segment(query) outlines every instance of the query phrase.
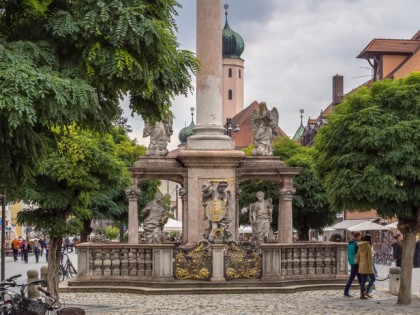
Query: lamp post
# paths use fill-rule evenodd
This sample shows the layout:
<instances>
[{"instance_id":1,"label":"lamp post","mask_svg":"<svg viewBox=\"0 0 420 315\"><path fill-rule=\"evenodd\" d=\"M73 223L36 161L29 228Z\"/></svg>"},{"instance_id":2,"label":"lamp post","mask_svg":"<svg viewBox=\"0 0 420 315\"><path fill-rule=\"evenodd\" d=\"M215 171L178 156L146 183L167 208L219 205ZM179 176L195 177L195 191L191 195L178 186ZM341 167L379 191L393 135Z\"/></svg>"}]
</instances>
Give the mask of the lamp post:
<instances>
[{"instance_id":1,"label":"lamp post","mask_svg":"<svg viewBox=\"0 0 420 315\"><path fill-rule=\"evenodd\" d=\"M232 118L228 118L227 117L225 126L226 132L226 133L230 138L233 130L233 132L239 132L240 130L239 126L237 123L235 127L233 127L232 120Z\"/></svg>"},{"instance_id":2,"label":"lamp post","mask_svg":"<svg viewBox=\"0 0 420 315\"><path fill-rule=\"evenodd\" d=\"M2 217L1 230L1 280L2 282L5 278L5 220L5 212L6 196L4 195L0 195L0 197L2 204L2 212L1 219Z\"/></svg>"}]
</instances>

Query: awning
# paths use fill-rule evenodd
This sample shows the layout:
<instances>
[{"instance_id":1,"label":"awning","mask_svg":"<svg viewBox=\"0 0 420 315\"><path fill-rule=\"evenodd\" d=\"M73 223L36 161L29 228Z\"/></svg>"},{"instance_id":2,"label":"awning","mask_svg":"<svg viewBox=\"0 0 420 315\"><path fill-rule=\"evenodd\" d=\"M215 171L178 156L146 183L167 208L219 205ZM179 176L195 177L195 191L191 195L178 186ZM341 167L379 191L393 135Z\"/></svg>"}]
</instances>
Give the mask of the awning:
<instances>
[{"instance_id":1,"label":"awning","mask_svg":"<svg viewBox=\"0 0 420 315\"><path fill-rule=\"evenodd\" d=\"M359 224L353 226L347 229L347 230L352 231L363 231L382 230L390 230L390 228L373 222L367 221L366 221Z\"/></svg>"},{"instance_id":2,"label":"awning","mask_svg":"<svg viewBox=\"0 0 420 315\"><path fill-rule=\"evenodd\" d=\"M182 232L182 222L180 221L169 218L167 222L164 227L163 231L168 232Z\"/></svg>"},{"instance_id":3,"label":"awning","mask_svg":"<svg viewBox=\"0 0 420 315\"><path fill-rule=\"evenodd\" d=\"M335 224L329 228L332 228L336 230L346 230L351 227L367 221L370 222L374 221L376 219L357 219L353 220L344 220Z\"/></svg>"},{"instance_id":4,"label":"awning","mask_svg":"<svg viewBox=\"0 0 420 315\"><path fill-rule=\"evenodd\" d=\"M393 222L387 225L385 225L385 227L397 229L398 228L397 224L398 226L398 221L394 222Z\"/></svg>"}]
</instances>

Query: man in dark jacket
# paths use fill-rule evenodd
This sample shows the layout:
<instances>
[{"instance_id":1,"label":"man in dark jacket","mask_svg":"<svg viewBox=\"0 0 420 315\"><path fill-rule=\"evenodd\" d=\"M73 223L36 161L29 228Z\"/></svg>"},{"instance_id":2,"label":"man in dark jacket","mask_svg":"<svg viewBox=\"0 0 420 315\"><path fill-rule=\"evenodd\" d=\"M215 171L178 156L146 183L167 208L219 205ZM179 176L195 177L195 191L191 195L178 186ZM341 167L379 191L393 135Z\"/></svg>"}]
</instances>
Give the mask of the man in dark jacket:
<instances>
[{"instance_id":1,"label":"man in dark jacket","mask_svg":"<svg viewBox=\"0 0 420 315\"><path fill-rule=\"evenodd\" d=\"M402 259L402 244L403 238L402 234L398 233L395 237L396 242L392 244L393 248L393 257L396 262L396 266L398 267L401 267Z\"/></svg>"},{"instance_id":2,"label":"man in dark jacket","mask_svg":"<svg viewBox=\"0 0 420 315\"><path fill-rule=\"evenodd\" d=\"M352 235L352 239L348 244L348 261L351 267L349 279L348 280L344 290L344 297L352 297L352 296L349 292L351 286L356 276L357 276L358 281L360 285L360 276L358 272L359 267L358 262L355 261L355 256L357 252L358 248L357 244L359 240L360 242L361 237L361 233L359 232L354 232Z\"/></svg>"}]
</instances>

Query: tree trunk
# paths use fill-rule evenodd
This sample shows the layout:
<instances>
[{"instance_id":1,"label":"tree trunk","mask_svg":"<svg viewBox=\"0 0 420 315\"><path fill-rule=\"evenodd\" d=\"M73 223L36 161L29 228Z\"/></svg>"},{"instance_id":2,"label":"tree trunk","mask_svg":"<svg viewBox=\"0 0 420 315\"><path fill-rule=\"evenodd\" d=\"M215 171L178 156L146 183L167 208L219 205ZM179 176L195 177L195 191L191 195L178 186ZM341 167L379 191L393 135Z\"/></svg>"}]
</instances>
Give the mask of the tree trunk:
<instances>
[{"instance_id":1,"label":"tree trunk","mask_svg":"<svg viewBox=\"0 0 420 315\"><path fill-rule=\"evenodd\" d=\"M309 229L310 231L309 227L301 227L299 231L299 240L302 241L308 241L309 239Z\"/></svg>"},{"instance_id":2,"label":"tree trunk","mask_svg":"<svg viewBox=\"0 0 420 315\"><path fill-rule=\"evenodd\" d=\"M62 238L50 238L48 256L48 263L47 284L48 290L52 292L58 299L59 296L59 292L58 288L59 284L59 270L61 258Z\"/></svg>"},{"instance_id":3,"label":"tree trunk","mask_svg":"<svg viewBox=\"0 0 420 315\"><path fill-rule=\"evenodd\" d=\"M81 243L86 242L88 241L88 237L91 233L92 231L91 224L91 220L89 219L87 219L83 221L83 229L81 232L80 237L80 241Z\"/></svg>"},{"instance_id":4,"label":"tree trunk","mask_svg":"<svg viewBox=\"0 0 420 315\"><path fill-rule=\"evenodd\" d=\"M396 304L409 305L411 302L411 295L412 279L413 259L413 255L415 247L416 237L416 233L413 231L406 231L403 235L404 239L403 240L402 261L401 270L401 278L398 299Z\"/></svg>"}]
</instances>

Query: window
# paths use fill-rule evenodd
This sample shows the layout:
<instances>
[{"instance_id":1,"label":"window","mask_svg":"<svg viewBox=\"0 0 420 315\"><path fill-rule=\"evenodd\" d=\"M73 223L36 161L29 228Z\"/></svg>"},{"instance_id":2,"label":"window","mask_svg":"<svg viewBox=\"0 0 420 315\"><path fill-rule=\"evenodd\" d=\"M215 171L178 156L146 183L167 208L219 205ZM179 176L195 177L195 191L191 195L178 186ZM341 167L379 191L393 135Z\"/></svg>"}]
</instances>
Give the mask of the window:
<instances>
[{"instance_id":1,"label":"window","mask_svg":"<svg viewBox=\"0 0 420 315\"><path fill-rule=\"evenodd\" d=\"M228 100L232 100L233 98L233 94L232 90L229 90L228 93Z\"/></svg>"},{"instance_id":2,"label":"window","mask_svg":"<svg viewBox=\"0 0 420 315\"><path fill-rule=\"evenodd\" d=\"M239 78L241 78L241 69L239 69Z\"/></svg>"},{"instance_id":3,"label":"window","mask_svg":"<svg viewBox=\"0 0 420 315\"><path fill-rule=\"evenodd\" d=\"M229 68L228 72L228 76L231 77L232 77L232 68Z\"/></svg>"}]
</instances>

